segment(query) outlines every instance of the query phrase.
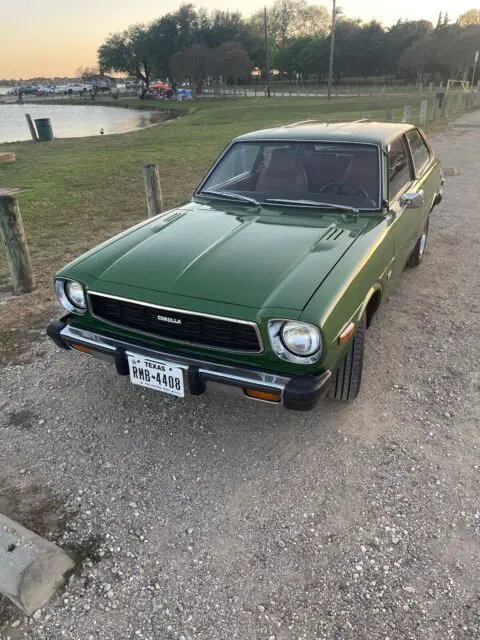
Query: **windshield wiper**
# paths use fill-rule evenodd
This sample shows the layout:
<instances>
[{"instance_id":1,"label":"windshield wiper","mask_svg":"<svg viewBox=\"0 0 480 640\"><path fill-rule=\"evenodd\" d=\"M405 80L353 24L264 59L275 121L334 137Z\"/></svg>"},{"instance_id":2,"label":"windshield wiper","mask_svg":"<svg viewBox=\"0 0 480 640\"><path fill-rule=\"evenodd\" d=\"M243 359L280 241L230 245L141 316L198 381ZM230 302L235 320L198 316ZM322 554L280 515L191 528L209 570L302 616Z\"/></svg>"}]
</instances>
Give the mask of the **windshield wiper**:
<instances>
[{"instance_id":1,"label":"windshield wiper","mask_svg":"<svg viewBox=\"0 0 480 640\"><path fill-rule=\"evenodd\" d=\"M343 211L350 211L354 213L359 213L359 209L348 205L342 205L315 201L311 200L294 200L278 198L273 198L269 199L265 199L264 202L267 203L290 204L305 206L327 207Z\"/></svg>"},{"instance_id":2,"label":"windshield wiper","mask_svg":"<svg viewBox=\"0 0 480 640\"><path fill-rule=\"evenodd\" d=\"M237 194L232 192L211 190L201 190L198 195L211 195L223 197L241 201L245 201L255 205L255 206L260 207L260 203L255 199L250 197Z\"/></svg>"}]
</instances>

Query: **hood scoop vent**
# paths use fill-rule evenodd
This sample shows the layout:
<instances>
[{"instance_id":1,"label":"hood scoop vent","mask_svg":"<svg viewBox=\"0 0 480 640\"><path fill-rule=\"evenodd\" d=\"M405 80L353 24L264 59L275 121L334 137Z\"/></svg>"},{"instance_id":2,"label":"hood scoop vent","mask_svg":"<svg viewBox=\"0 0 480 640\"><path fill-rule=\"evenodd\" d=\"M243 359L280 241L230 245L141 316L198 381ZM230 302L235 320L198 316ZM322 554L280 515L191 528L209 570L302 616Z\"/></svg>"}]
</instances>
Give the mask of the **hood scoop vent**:
<instances>
[{"instance_id":1,"label":"hood scoop vent","mask_svg":"<svg viewBox=\"0 0 480 640\"><path fill-rule=\"evenodd\" d=\"M330 229L322 239L323 240L327 240L332 241L336 240L344 233L344 229L339 229L335 226L331 229Z\"/></svg>"}]
</instances>

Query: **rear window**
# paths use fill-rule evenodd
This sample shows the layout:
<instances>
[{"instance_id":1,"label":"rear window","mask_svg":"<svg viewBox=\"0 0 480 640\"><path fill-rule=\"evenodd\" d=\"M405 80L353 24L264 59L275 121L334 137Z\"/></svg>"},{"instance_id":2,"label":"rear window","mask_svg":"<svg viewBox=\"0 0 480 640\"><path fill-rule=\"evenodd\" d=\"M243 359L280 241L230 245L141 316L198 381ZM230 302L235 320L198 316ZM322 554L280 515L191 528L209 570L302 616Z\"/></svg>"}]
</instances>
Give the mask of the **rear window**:
<instances>
[{"instance_id":1,"label":"rear window","mask_svg":"<svg viewBox=\"0 0 480 640\"><path fill-rule=\"evenodd\" d=\"M412 175L409 156L405 141L403 135L391 143L389 150L389 196L390 200L394 200L397 196L401 194L412 181Z\"/></svg>"},{"instance_id":2,"label":"rear window","mask_svg":"<svg viewBox=\"0 0 480 640\"><path fill-rule=\"evenodd\" d=\"M415 171L417 176L421 174L422 170L426 165L430 159L430 152L424 140L417 129L406 133L410 147L414 164Z\"/></svg>"}]
</instances>

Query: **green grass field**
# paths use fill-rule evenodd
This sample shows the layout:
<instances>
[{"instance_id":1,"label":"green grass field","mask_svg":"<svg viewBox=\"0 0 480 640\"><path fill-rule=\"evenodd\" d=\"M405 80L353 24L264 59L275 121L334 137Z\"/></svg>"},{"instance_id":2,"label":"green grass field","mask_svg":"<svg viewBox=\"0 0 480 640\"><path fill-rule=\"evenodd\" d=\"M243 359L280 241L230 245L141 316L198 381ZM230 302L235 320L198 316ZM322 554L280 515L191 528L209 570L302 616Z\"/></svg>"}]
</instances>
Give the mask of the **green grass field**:
<instances>
[{"instance_id":1,"label":"green grass field","mask_svg":"<svg viewBox=\"0 0 480 640\"><path fill-rule=\"evenodd\" d=\"M71 258L146 217L142 172L143 164L154 161L159 165L165 204L170 207L188 198L216 156L231 138L248 131L306 119L335 120L357 120L367 111L373 119L384 119L386 110L394 109L396 121L402 118L404 99L377 96L368 99L342 98L329 101L323 98L243 98L236 100L205 99L194 103L176 103L167 106L183 111L183 117L159 126L128 134L59 140L49 143L21 143L0 145L0 151L13 151L18 155L15 163L0 165L0 187L17 187L25 189L18 197L36 277L38 282L37 299L52 298L51 288L53 273ZM9 276L5 256L0 251L0 291L9 288ZM140 100L134 98L115 101L116 105L139 107ZM6 315L9 304L0 308L0 325L8 324ZM413 119L418 118L419 98L408 99L414 108Z\"/></svg>"}]
</instances>

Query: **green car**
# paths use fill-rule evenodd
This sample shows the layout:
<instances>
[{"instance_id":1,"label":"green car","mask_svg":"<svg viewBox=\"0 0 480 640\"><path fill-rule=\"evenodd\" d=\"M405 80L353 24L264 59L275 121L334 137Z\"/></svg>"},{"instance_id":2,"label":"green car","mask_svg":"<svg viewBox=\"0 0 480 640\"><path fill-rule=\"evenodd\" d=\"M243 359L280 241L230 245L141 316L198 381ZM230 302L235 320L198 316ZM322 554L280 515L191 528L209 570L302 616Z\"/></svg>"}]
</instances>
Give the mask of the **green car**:
<instances>
[{"instance_id":1,"label":"green car","mask_svg":"<svg viewBox=\"0 0 480 640\"><path fill-rule=\"evenodd\" d=\"M114 364L119 374L129 376L132 383L179 397L203 394L209 387L231 391L251 399L280 404L289 409L309 410L324 396L347 401L356 398L361 386L366 330L389 290L406 265L417 267L424 255L431 211L442 199L443 177L440 165L423 132L412 125L365 121L330 124L308 121L246 134L231 142L212 167L188 203L135 226L79 257L56 274L55 290L68 315L49 324L47 332L58 346L88 354Z\"/></svg>"}]
</instances>

